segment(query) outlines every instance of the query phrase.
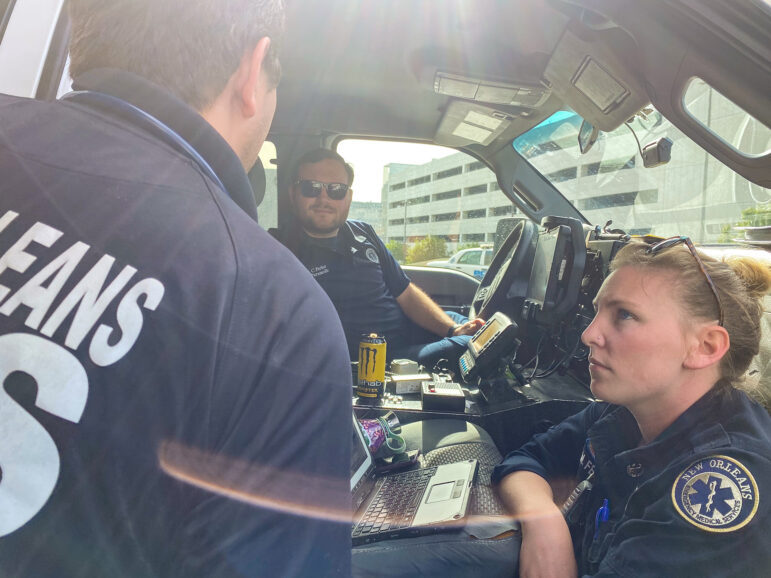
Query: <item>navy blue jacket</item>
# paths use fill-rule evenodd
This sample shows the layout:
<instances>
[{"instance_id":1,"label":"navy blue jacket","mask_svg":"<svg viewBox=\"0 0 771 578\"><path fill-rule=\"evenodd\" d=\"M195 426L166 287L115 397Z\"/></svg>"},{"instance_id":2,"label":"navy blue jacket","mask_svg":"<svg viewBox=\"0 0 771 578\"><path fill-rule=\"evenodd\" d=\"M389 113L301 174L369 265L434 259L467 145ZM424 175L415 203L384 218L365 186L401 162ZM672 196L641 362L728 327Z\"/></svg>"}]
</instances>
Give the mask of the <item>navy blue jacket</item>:
<instances>
[{"instance_id":1,"label":"navy blue jacket","mask_svg":"<svg viewBox=\"0 0 771 578\"><path fill-rule=\"evenodd\" d=\"M744 578L767 576L771 565L771 419L766 411L740 391L719 392L714 390L695 403L653 442L638 447L641 437L633 416L625 408L604 403L595 403L512 452L495 468L492 479L495 484L512 471L529 470L551 481L589 478L594 487L577 525L571 528L580 574L595 576L735 576ZM603 522L597 514L607 499L609 519Z\"/></svg>"},{"instance_id":2,"label":"navy blue jacket","mask_svg":"<svg viewBox=\"0 0 771 578\"><path fill-rule=\"evenodd\" d=\"M256 209L246 176L235 153L196 112L155 86L125 73L94 71L77 80L78 86L113 94L156 116L194 145L226 186L227 194L189 158L115 111L101 111L70 102L40 102L0 95L0 384L0 577L297 576L350 574L350 527L344 516L350 506L350 370L339 320L327 297L291 254L255 223Z\"/></svg>"},{"instance_id":3,"label":"navy blue jacket","mask_svg":"<svg viewBox=\"0 0 771 578\"><path fill-rule=\"evenodd\" d=\"M387 339L389 359L398 346L436 341L438 337L414 324L403 312L396 299L411 282L370 225L362 221L348 220L341 227L336 238L328 240L310 238L294 223L273 233L293 252L314 277L331 299L342 321L352 359L357 359L360 336L365 333L376 332Z\"/></svg>"}]
</instances>

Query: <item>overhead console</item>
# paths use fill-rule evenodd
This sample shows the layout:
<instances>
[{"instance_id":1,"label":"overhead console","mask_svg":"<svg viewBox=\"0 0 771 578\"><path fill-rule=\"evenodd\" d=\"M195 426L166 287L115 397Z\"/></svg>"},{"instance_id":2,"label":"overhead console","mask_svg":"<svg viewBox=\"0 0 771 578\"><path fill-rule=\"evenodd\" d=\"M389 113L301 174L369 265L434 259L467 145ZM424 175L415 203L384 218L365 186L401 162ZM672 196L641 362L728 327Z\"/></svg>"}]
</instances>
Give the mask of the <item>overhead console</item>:
<instances>
[{"instance_id":1,"label":"overhead console","mask_svg":"<svg viewBox=\"0 0 771 578\"><path fill-rule=\"evenodd\" d=\"M566 30L553 52L543 75L551 89L580 116L602 131L609 132L620 126L650 101L640 77L631 72L638 69L633 60L637 57L633 39L620 29L593 30L575 20Z\"/></svg>"}]
</instances>

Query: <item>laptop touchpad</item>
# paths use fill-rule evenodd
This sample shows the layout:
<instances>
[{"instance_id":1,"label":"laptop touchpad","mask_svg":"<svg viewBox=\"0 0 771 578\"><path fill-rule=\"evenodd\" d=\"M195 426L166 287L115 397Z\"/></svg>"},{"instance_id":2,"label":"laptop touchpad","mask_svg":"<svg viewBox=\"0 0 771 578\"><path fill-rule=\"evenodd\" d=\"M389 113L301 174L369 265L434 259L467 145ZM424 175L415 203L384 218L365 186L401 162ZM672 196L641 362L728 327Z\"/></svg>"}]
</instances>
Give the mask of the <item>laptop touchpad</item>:
<instances>
[{"instance_id":1,"label":"laptop touchpad","mask_svg":"<svg viewBox=\"0 0 771 578\"><path fill-rule=\"evenodd\" d=\"M431 503L443 501L452 498L453 491L455 484L454 480L453 481L437 484L431 487L425 503Z\"/></svg>"}]
</instances>

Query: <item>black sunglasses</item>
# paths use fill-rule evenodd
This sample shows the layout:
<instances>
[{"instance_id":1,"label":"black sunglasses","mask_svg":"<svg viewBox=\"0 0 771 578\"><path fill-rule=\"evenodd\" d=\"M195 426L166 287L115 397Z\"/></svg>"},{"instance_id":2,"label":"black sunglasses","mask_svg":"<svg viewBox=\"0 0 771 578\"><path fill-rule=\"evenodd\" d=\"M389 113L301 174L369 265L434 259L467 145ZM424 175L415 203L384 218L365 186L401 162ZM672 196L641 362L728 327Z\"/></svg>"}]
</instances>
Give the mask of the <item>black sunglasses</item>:
<instances>
[{"instance_id":1,"label":"black sunglasses","mask_svg":"<svg viewBox=\"0 0 771 578\"><path fill-rule=\"evenodd\" d=\"M308 198L317 198L321 193L322 189L326 188L326 193L329 198L333 200L342 200L346 195L349 189L349 185L342 183L325 183L313 180L300 180L295 184L299 185L299 189L302 196Z\"/></svg>"},{"instance_id":2,"label":"black sunglasses","mask_svg":"<svg viewBox=\"0 0 771 578\"><path fill-rule=\"evenodd\" d=\"M703 262L689 237L685 236L676 236L661 241L651 246L647 249L646 253L655 255L662 251L672 247L681 243L685 244L688 249L696 261L708 284L717 302L719 313L719 325L723 326L724 318L722 304L716 287Z\"/></svg>"}]
</instances>

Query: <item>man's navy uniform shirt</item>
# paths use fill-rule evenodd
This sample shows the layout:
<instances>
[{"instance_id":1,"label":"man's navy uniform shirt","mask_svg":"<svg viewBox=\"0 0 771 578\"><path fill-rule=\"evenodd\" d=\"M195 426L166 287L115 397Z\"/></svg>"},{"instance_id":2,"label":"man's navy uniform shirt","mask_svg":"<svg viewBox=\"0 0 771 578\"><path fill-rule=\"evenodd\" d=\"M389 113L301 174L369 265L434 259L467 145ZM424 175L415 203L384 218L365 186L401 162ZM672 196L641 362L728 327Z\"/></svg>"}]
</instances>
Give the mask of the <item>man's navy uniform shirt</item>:
<instances>
[{"instance_id":1,"label":"man's navy uniform shirt","mask_svg":"<svg viewBox=\"0 0 771 578\"><path fill-rule=\"evenodd\" d=\"M765 409L738 390L711 391L687 410L653 442L640 446L641 435L632 414L625 408L596 402L509 454L494 471L492 481L497 484L506 474L522 470L534 472L548 480L590 479L593 487L579 524L572 528L580 575L601 576L741 576L768 576L771 560L769 538L771 524L771 419ZM607 499L608 520L603 522L601 509Z\"/></svg>"},{"instance_id":2,"label":"man's navy uniform shirt","mask_svg":"<svg viewBox=\"0 0 771 578\"><path fill-rule=\"evenodd\" d=\"M350 506L350 368L337 315L323 292L289 252L257 225L253 194L237 155L200 115L161 89L127 73L100 70L76 78L76 88L105 92L130 102L170 126L208 161L228 193L202 172L200 165L118 111L103 110L71 101L43 102L0 95L0 383L0 574L4 577L297 576L350 574L350 528L344 517Z\"/></svg>"},{"instance_id":3,"label":"man's navy uniform shirt","mask_svg":"<svg viewBox=\"0 0 771 578\"><path fill-rule=\"evenodd\" d=\"M403 312L396 299L409 286L410 280L370 225L362 221L348 220L341 227L336 237L327 239L313 238L304 233L298 225L280 229L277 236L285 245L291 249L329 296L338 312L345 331L351 359L358 358L358 346L361 335L375 332L385 337L388 345L387 353L390 360L399 346L438 341L438 337L414 324Z\"/></svg>"}]
</instances>

